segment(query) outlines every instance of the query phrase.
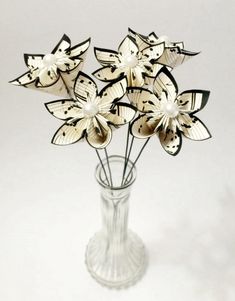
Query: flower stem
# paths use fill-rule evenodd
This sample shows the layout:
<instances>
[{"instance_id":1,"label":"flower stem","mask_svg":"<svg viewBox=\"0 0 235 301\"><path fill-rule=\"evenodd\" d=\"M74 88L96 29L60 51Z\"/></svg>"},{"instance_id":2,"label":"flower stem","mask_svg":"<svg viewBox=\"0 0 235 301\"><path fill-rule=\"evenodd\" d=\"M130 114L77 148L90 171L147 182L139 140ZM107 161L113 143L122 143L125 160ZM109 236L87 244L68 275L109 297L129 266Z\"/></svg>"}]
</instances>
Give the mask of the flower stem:
<instances>
[{"instance_id":1,"label":"flower stem","mask_svg":"<svg viewBox=\"0 0 235 301\"><path fill-rule=\"evenodd\" d=\"M113 188L113 183L112 178L111 167L110 169L109 159L108 155L107 150L108 149L104 148L106 158L109 172L110 178L110 180L111 186L109 187Z\"/></svg>"},{"instance_id":2,"label":"flower stem","mask_svg":"<svg viewBox=\"0 0 235 301\"><path fill-rule=\"evenodd\" d=\"M123 172L121 184L122 185L124 179L126 166L127 158L128 148L129 144L130 128L130 124L129 122L127 133L126 144L125 151L125 155L124 157L125 161L123 167Z\"/></svg>"},{"instance_id":3,"label":"flower stem","mask_svg":"<svg viewBox=\"0 0 235 301\"><path fill-rule=\"evenodd\" d=\"M133 164L124 182L124 186L128 180L128 179L131 174L131 173L137 162L144 149L151 137L149 137L145 142L140 151L138 155L133 163Z\"/></svg>"},{"instance_id":4,"label":"flower stem","mask_svg":"<svg viewBox=\"0 0 235 301\"><path fill-rule=\"evenodd\" d=\"M129 150L128 153L127 157L126 155L125 158L125 163L123 175L122 181L121 185L123 185L124 177L125 179L126 170L130 156L132 150L134 139L135 138L133 135L132 137Z\"/></svg>"},{"instance_id":5,"label":"flower stem","mask_svg":"<svg viewBox=\"0 0 235 301\"><path fill-rule=\"evenodd\" d=\"M110 185L107 175L105 168L99 153L97 149L95 149L97 155L99 159L101 165L104 172L104 173L108 186L110 186Z\"/></svg>"}]
</instances>

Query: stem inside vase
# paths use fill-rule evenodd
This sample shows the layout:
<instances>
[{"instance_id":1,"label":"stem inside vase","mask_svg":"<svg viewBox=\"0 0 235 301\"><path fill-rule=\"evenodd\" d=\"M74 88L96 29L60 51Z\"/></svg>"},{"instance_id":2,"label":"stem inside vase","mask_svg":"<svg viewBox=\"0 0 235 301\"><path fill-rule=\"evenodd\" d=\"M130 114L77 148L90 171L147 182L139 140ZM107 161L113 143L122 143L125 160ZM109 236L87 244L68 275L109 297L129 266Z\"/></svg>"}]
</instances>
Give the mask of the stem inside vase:
<instances>
[{"instance_id":1,"label":"stem inside vase","mask_svg":"<svg viewBox=\"0 0 235 301\"><path fill-rule=\"evenodd\" d=\"M123 168L126 158L119 156L110 156L105 159L97 166L95 175L101 189L101 204L102 228L90 241L87 247L86 256L86 263L89 271L94 278L100 283L109 287L119 288L128 286L135 283L143 273L146 263L145 249L141 240L138 236L128 229L129 199L132 185L136 178L136 169L131 161L127 161L127 172L131 173L126 183L122 185ZM112 187L108 184L105 172L108 163L112 173L112 179L113 183Z\"/></svg>"}]
</instances>

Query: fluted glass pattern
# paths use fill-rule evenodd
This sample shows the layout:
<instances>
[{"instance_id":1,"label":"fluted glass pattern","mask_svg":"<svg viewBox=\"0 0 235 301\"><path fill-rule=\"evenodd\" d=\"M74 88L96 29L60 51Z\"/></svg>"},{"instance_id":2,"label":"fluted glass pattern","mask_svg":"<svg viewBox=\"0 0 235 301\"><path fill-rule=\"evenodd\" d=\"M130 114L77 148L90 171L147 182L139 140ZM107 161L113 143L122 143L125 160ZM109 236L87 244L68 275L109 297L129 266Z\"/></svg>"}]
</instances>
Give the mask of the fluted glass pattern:
<instances>
[{"instance_id":1,"label":"fluted glass pattern","mask_svg":"<svg viewBox=\"0 0 235 301\"><path fill-rule=\"evenodd\" d=\"M101 189L101 202L102 228L90 241L87 247L86 256L86 261L88 269L91 274L97 281L106 286L119 288L128 286L135 283L143 274L146 262L145 250L142 241L138 236L128 229L129 198L132 185L136 177L136 170L129 160L127 167L126 176L131 171L128 181L124 184L120 184L122 179L124 162L124 158L119 156L111 156L109 159L110 168L112 172L112 177L113 187L111 188L107 184L104 172L101 164L98 165L96 171L96 177ZM103 165L107 170L107 161L103 159Z\"/></svg>"}]
</instances>

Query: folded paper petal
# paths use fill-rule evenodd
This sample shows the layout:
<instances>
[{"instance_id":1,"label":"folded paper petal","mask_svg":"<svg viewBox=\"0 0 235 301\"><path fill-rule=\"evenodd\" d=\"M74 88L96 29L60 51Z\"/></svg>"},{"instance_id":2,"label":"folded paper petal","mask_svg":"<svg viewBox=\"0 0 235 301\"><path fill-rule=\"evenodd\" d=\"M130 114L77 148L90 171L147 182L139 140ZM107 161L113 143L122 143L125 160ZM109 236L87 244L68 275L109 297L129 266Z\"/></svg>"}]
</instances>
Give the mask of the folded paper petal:
<instances>
[{"instance_id":1,"label":"folded paper petal","mask_svg":"<svg viewBox=\"0 0 235 301\"><path fill-rule=\"evenodd\" d=\"M140 34L134 33L130 35L134 38L134 39L137 45L138 45L139 51L141 51L147 47L149 47L149 44L145 41L147 40L143 38Z\"/></svg>"},{"instance_id":2,"label":"folded paper petal","mask_svg":"<svg viewBox=\"0 0 235 301\"><path fill-rule=\"evenodd\" d=\"M80 59L71 59L66 57L64 58L58 59L56 64L59 70L63 72L69 72L78 66L82 60Z\"/></svg>"},{"instance_id":3,"label":"folded paper petal","mask_svg":"<svg viewBox=\"0 0 235 301\"><path fill-rule=\"evenodd\" d=\"M162 131L159 132L159 138L162 146L167 153L174 156L178 154L181 148L182 144L182 136L179 130L172 127L173 128L167 128L166 130Z\"/></svg>"},{"instance_id":4,"label":"folded paper petal","mask_svg":"<svg viewBox=\"0 0 235 301\"><path fill-rule=\"evenodd\" d=\"M140 67L136 66L135 68L131 68L129 72L126 74L128 79L128 86L133 87L142 87L144 84L144 80L143 71Z\"/></svg>"},{"instance_id":5,"label":"folded paper petal","mask_svg":"<svg viewBox=\"0 0 235 301\"><path fill-rule=\"evenodd\" d=\"M192 52L182 49L178 46L173 46L175 47L166 47L163 54L162 55L159 59L159 63L166 65L172 68L174 68L180 65L189 59L198 54L198 52Z\"/></svg>"},{"instance_id":6,"label":"folded paper petal","mask_svg":"<svg viewBox=\"0 0 235 301\"><path fill-rule=\"evenodd\" d=\"M173 101L174 102L176 97L178 93L178 88L177 84L175 80L167 68L163 67L157 75L154 81L153 86L153 90L156 96L160 99L164 93L166 97L169 101Z\"/></svg>"},{"instance_id":7,"label":"folded paper petal","mask_svg":"<svg viewBox=\"0 0 235 301\"><path fill-rule=\"evenodd\" d=\"M84 58L83 56L86 52L90 45L91 38L90 40L90 38L72 47L68 50L66 52L69 56L71 58L75 58L79 57L80 58Z\"/></svg>"},{"instance_id":8,"label":"folded paper petal","mask_svg":"<svg viewBox=\"0 0 235 301\"><path fill-rule=\"evenodd\" d=\"M106 81L105 82L114 80L118 78L123 77L125 73L119 68L118 68L114 66L106 66L108 67L103 67L97 70L92 73L96 78L102 81Z\"/></svg>"},{"instance_id":9,"label":"folded paper petal","mask_svg":"<svg viewBox=\"0 0 235 301\"><path fill-rule=\"evenodd\" d=\"M32 70L40 68L42 65L44 55L38 54L40 55L28 54L24 54L24 59L26 64L30 70Z\"/></svg>"},{"instance_id":10,"label":"folded paper petal","mask_svg":"<svg viewBox=\"0 0 235 301\"><path fill-rule=\"evenodd\" d=\"M68 36L64 34L63 36L54 49L53 48L52 54L57 54L63 52L64 52L71 46L71 42Z\"/></svg>"},{"instance_id":11,"label":"folded paper petal","mask_svg":"<svg viewBox=\"0 0 235 301\"><path fill-rule=\"evenodd\" d=\"M118 52L111 50L107 49L97 48L95 47L94 49L95 55L100 64L104 66L111 65L115 65L121 62L119 60Z\"/></svg>"},{"instance_id":12,"label":"folded paper petal","mask_svg":"<svg viewBox=\"0 0 235 301\"><path fill-rule=\"evenodd\" d=\"M56 67L52 66L49 71L47 68L45 68L41 69L38 74L38 77L36 78L35 85L38 87L45 87L53 85L59 78L59 75Z\"/></svg>"},{"instance_id":13,"label":"folded paper petal","mask_svg":"<svg viewBox=\"0 0 235 301\"><path fill-rule=\"evenodd\" d=\"M109 113L105 114L104 115L105 118L112 124L116 126L124 125L125 124L131 121L134 117L136 113L132 106L126 103L123 103L119 102L111 109Z\"/></svg>"},{"instance_id":14,"label":"folded paper petal","mask_svg":"<svg viewBox=\"0 0 235 301\"><path fill-rule=\"evenodd\" d=\"M181 114L178 116L178 120L181 127L181 129L184 135L185 136L190 139L195 140L205 140L210 138L212 136L206 127L202 122L202 121L195 116L191 116L187 114Z\"/></svg>"},{"instance_id":15,"label":"folded paper petal","mask_svg":"<svg viewBox=\"0 0 235 301\"><path fill-rule=\"evenodd\" d=\"M143 56L149 61L153 63L157 63L155 62L160 58L163 53L165 45L165 43L163 42L157 45L153 45L146 48L142 51Z\"/></svg>"},{"instance_id":16,"label":"folded paper petal","mask_svg":"<svg viewBox=\"0 0 235 301\"><path fill-rule=\"evenodd\" d=\"M156 128L158 122L153 120L152 118L146 115L139 115L133 122L131 125L131 127L130 131L133 136L140 139L145 138L151 137L155 132L155 128Z\"/></svg>"},{"instance_id":17,"label":"folded paper petal","mask_svg":"<svg viewBox=\"0 0 235 301\"><path fill-rule=\"evenodd\" d=\"M45 104L46 107L49 112L55 117L62 120L68 120L68 119L76 117L76 118L80 118L84 117L81 107L79 107L79 103L75 101L63 99L64 100L59 100L50 102Z\"/></svg>"},{"instance_id":18,"label":"folded paper petal","mask_svg":"<svg viewBox=\"0 0 235 301\"><path fill-rule=\"evenodd\" d=\"M106 121L102 116L98 115L95 117L94 117L90 124L89 128L87 130L87 135L86 137L87 141L92 147L97 148L104 148L110 143L112 136L112 132Z\"/></svg>"},{"instance_id":19,"label":"folded paper petal","mask_svg":"<svg viewBox=\"0 0 235 301\"><path fill-rule=\"evenodd\" d=\"M137 54L139 50L137 45L133 38L132 38L129 36L127 36L121 43L118 48L118 51L123 57L131 55L137 55Z\"/></svg>"},{"instance_id":20,"label":"folded paper petal","mask_svg":"<svg viewBox=\"0 0 235 301\"><path fill-rule=\"evenodd\" d=\"M84 137L85 131L91 121L88 119L82 119L78 121L77 120L76 124L68 122L63 125L58 130L55 134L52 139L52 143L58 145L67 145L72 144L77 142L82 138Z\"/></svg>"},{"instance_id":21,"label":"folded paper petal","mask_svg":"<svg viewBox=\"0 0 235 301\"><path fill-rule=\"evenodd\" d=\"M18 86L23 86L27 87L30 83L34 82L36 77L37 77L38 73L38 70L33 70L35 71L29 71L25 73L17 78L9 82L12 84Z\"/></svg>"},{"instance_id":22,"label":"folded paper petal","mask_svg":"<svg viewBox=\"0 0 235 301\"><path fill-rule=\"evenodd\" d=\"M152 64L148 63L150 62L145 62L144 64L143 62L143 67L145 71L145 77L148 77L155 78L156 76L164 66L163 65L158 63Z\"/></svg>"},{"instance_id":23,"label":"folded paper petal","mask_svg":"<svg viewBox=\"0 0 235 301\"><path fill-rule=\"evenodd\" d=\"M209 91L199 90L187 90L189 91L185 91L179 95L178 95L176 100L177 102L178 108L179 106L180 111L186 111L184 112L194 113L204 108L207 103L210 93Z\"/></svg>"},{"instance_id":24,"label":"folded paper petal","mask_svg":"<svg viewBox=\"0 0 235 301\"><path fill-rule=\"evenodd\" d=\"M77 99L84 101L90 100L93 101L97 94L97 87L95 82L86 74L80 71L77 78L75 82L74 89L74 93Z\"/></svg>"},{"instance_id":25,"label":"folded paper petal","mask_svg":"<svg viewBox=\"0 0 235 301\"><path fill-rule=\"evenodd\" d=\"M112 82L106 86L100 91L98 99L99 99L99 106L101 111L105 112L109 111L109 110L113 103L115 103L118 101L125 95L127 86L127 81L126 77L122 78L122 79Z\"/></svg>"},{"instance_id":26,"label":"folded paper petal","mask_svg":"<svg viewBox=\"0 0 235 301\"><path fill-rule=\"evenodd\" d=\"M156 110L156 109L160 109L160 103L159 101L153 93L147 89L134 87L136 88L128 88L127 91L127 95L132 105L136 107L139 111L147 113L148 112L152 112Z\"/></svg>"}]
</instances>

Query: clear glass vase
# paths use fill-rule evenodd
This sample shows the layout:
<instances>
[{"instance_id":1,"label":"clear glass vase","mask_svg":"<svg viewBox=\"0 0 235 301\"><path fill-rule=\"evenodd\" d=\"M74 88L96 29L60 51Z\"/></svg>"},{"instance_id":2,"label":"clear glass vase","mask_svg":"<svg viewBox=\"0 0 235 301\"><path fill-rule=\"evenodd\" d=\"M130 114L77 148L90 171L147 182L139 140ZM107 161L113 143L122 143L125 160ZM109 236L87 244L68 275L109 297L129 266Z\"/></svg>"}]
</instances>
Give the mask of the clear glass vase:
<instances>
[{"instance_id":1,"label":"clear glass vase","mask_svg":"<svg viewBox=\"0 0 235 301\"><path fill-rule=\"evenodd\" d=\"M120 156L110 156L108 161L104 160L96 167L96 177L101 189L101 202L102 224L102 229L92 237L87 247L86 254L86 265L91 275L100 283L108 287L115 288L120 288L127 287L135 283L143 275L146 265L146 255L144 246L140 238L134 233L128 229L128 222L129 200L131 188L136 178L136 169L131 161L128 161L125 174L129 176L127 181L121 184L122 180L125 158ZM106 177L104 170L105 168L107 176L109 168L112 172L112 188L107 184Z\"/></svg>"}]
</instances>

